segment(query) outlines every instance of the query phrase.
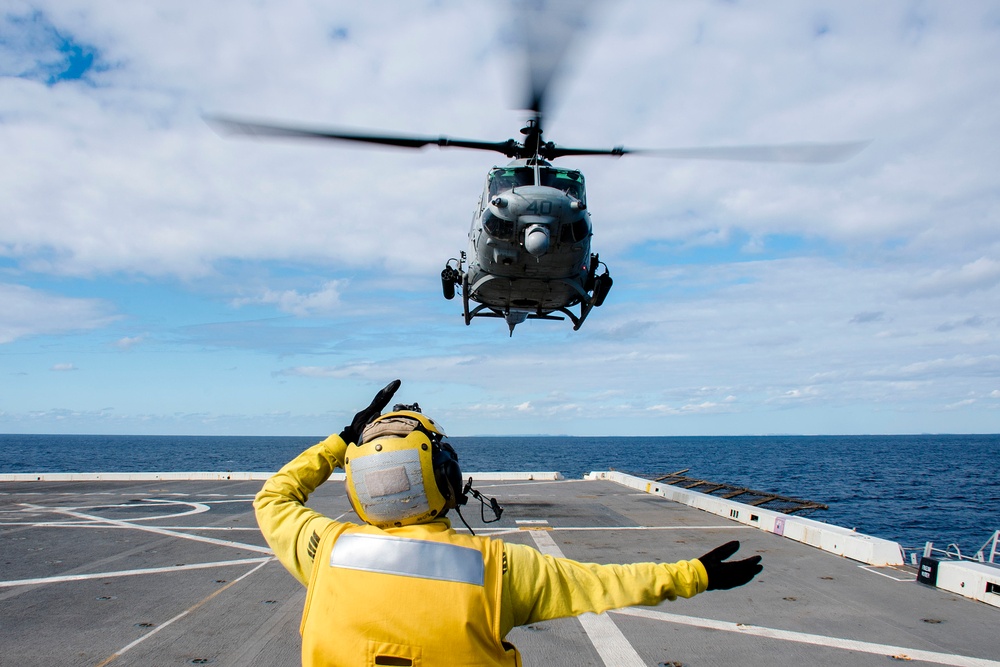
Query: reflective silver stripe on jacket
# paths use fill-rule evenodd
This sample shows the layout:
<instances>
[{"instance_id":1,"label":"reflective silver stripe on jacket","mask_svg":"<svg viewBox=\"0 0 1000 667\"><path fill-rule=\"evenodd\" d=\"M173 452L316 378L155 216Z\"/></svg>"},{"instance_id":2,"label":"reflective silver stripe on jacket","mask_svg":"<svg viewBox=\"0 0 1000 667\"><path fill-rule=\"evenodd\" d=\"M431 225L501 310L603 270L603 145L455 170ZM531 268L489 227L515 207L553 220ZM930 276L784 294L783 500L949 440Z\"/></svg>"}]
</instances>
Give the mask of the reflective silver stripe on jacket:
<instances>
[{"instance_id":1,"label":"reflective silver stripe on jacket","mask_svg":"<svg viewBox=\"0 0 1000 667\"><path fill-rule=\"evenodd\" d=\"M484 568L483 555L479 550L450 544L387 536L360 534L345 534L336 541L330 556L330 566L334 567L379 573L471 584L484 586Z\"/></svg>"}]
</instances>

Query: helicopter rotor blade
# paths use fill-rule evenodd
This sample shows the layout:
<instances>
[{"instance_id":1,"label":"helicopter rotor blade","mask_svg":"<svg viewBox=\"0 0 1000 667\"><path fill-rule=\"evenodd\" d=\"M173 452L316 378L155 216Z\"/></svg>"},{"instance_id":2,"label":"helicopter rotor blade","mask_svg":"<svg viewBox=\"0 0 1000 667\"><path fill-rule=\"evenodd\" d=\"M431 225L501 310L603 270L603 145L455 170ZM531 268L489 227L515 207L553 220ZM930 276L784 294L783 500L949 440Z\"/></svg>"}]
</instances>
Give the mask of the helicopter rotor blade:
<instances>
[{"instance_id":1,"label":"helicopter rotor blade","mask_svg":"<svg viewBox=\"0 0 1000 667\"><path fill-rule=\"evenodd\" d=\"M527 62L527 98L524 108L533 112L536 118L541 117L546 101L546 96L563 62L570 46L583 27L591 3L578 0L521 0L515 4L516 22L514 29L524 51Z\"/></svg>"},{"instance_id":2,"label":"helicopter rotor blade","mask_svg":"<svg viewBox=\"0 0 1000 667\"><path fill-rule=\"evenodd\" d=\"M609 155L613 156L634 155L671 158L755 162L821 164L845 161L860 153L871 141L857 141L855 142L823 143L794 143L771 145L757 145L655 149L628 149L620 146L610 149L593 149L565 148L554 146L545 151L545 157L551 159L567 156Z\"/></svg>"},{"instance_id":3,"label":"helicopter rotor blade","mask_svg":"<svg viewBox=\"0 0 1000 667\"><path fill-rule=\"evenodd\" d=\"M439 137L422 137L418 136L370 134L333 128L320 129L278 124L219 116L207 116L204 120L222 133L258 137L311 139L354 142L417 149L430 145L442 147L452 147L499 152L512 157L517 148L516 143L512 140L501 142L490 142Z\"/></svg>"}]
</instances>

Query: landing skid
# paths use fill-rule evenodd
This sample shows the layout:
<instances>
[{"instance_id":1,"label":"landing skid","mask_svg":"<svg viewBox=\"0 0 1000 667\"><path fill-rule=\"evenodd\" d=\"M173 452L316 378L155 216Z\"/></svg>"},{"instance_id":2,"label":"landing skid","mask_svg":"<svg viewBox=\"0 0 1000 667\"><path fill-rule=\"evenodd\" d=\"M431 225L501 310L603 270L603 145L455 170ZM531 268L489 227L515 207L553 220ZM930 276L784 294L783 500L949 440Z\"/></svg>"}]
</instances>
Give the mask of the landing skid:
<instances>
[{"instance_id":1,"label":"landing skid","mask_svg":"<svg viewBox=\"0 0 1000 667\"><path fill-rule=\"evenodd\" d=\"M479 304L470 309L470 302L467 276L463 276L463 286L462 295L465 325L470 325L473 319L478 317L503 319L507 321L512 335L514 327L527 319L563 321L567 318L573 323L573 330L579 330L591 311L595 307L596 295L581 303L579 316L564 306L548 312L503 311L483 304ZM562 316L553 314L560 312Z\"/></svg>"},{"instance_id":2,"label":"landing skid","mask_svg":"<svg viewBox=\"0 0 1000 667\"><path fill-rule=\"evenodd\" d=\"M461 284L464 322L468 326L477 317L504 319L508 324L511 336L516 325L530 319L563 321L568 318L573 324L573 330L579 330L593 308L602 305L611 287L612 281L607 271L600 275L593 275L596 269L596 255L589 282L589 294L580 284L570 281L565 281L580 293L579 313L573 313L566 305L545 312L539 309L534 312L522 309L500 308L483 304L472 306L470 296L473 290L469 283L469 274L463 271L460 262L456 268L448 264L442 274L445 298L450 299L455 295L455 285ZM488 275L476 283L477 288L485 282L496 278Z\"/></svg>"}]
</instances>

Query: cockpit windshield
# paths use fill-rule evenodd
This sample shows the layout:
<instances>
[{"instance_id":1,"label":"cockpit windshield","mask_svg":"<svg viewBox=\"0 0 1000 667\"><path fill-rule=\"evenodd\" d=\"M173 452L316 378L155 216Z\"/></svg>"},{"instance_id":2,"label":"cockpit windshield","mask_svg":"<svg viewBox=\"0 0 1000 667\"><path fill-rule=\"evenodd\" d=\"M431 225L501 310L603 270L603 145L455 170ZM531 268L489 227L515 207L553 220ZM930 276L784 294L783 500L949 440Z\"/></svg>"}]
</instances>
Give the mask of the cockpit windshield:
<instances>
[{"instance_id":1,"label":"cockpit windshield","mask_svg":"<svg viewBox=\"0 0 1000 667\"><path fill-rule=\"evenodd\" d=\"M583 176L580 171L560 169L549 167L541 167L540 172L540 185L558 189L585 203L585 189ZM490 172L489 181L489 193L491 197L516 187L533 185L533 170L529 167L497 167Z\"/></svg>"},{"instance_id":2,"label":"cockpit windshield","mask_svg":"<svg viewBox=\"0 0 1000 667\"><path fill-rule=\"evenodd\" d=\"M541 185L555 188L563 191L575 198L581 201L585 200L585 192L583 176L579 171L558 169L554 168L542 168L540 171L541 181Z\"/></svg>"},{"instance_id":3,"label":"cockpit windshield","mask_svg":"<svg viewBox=\"0 0 1000 667\"><path fill-rule=\"evenodd\" d=\"M499 167L492 170L489 177L489 192L491 197L508 190L521 186L533 185L533 176L532 169L528 167Z\"/></svg>"}]
</instances>

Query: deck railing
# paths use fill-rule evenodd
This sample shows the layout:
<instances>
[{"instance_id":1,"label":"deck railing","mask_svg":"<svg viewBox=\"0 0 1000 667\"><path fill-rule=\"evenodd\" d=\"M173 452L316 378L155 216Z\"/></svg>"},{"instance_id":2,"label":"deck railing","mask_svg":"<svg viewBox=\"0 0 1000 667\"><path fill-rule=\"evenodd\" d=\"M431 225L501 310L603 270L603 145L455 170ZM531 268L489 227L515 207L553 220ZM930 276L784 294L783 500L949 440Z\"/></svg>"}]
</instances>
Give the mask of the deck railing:
<instances>
[{"instance_id":1,"label":"deck railing","mask_svg":"<svg viewBox=\"0 0 1000 667\"><path fill-rule=\"evenodd\" d=\"M966 556L961 553L960 547L956 544L950 544L944 549L934 547L932 542L927 542L923 548L923 557L931 557L948 560L962 560L994 564L1000 564L1000 530L997 530L973 556Z\"/></svg>"}]
</instances>

